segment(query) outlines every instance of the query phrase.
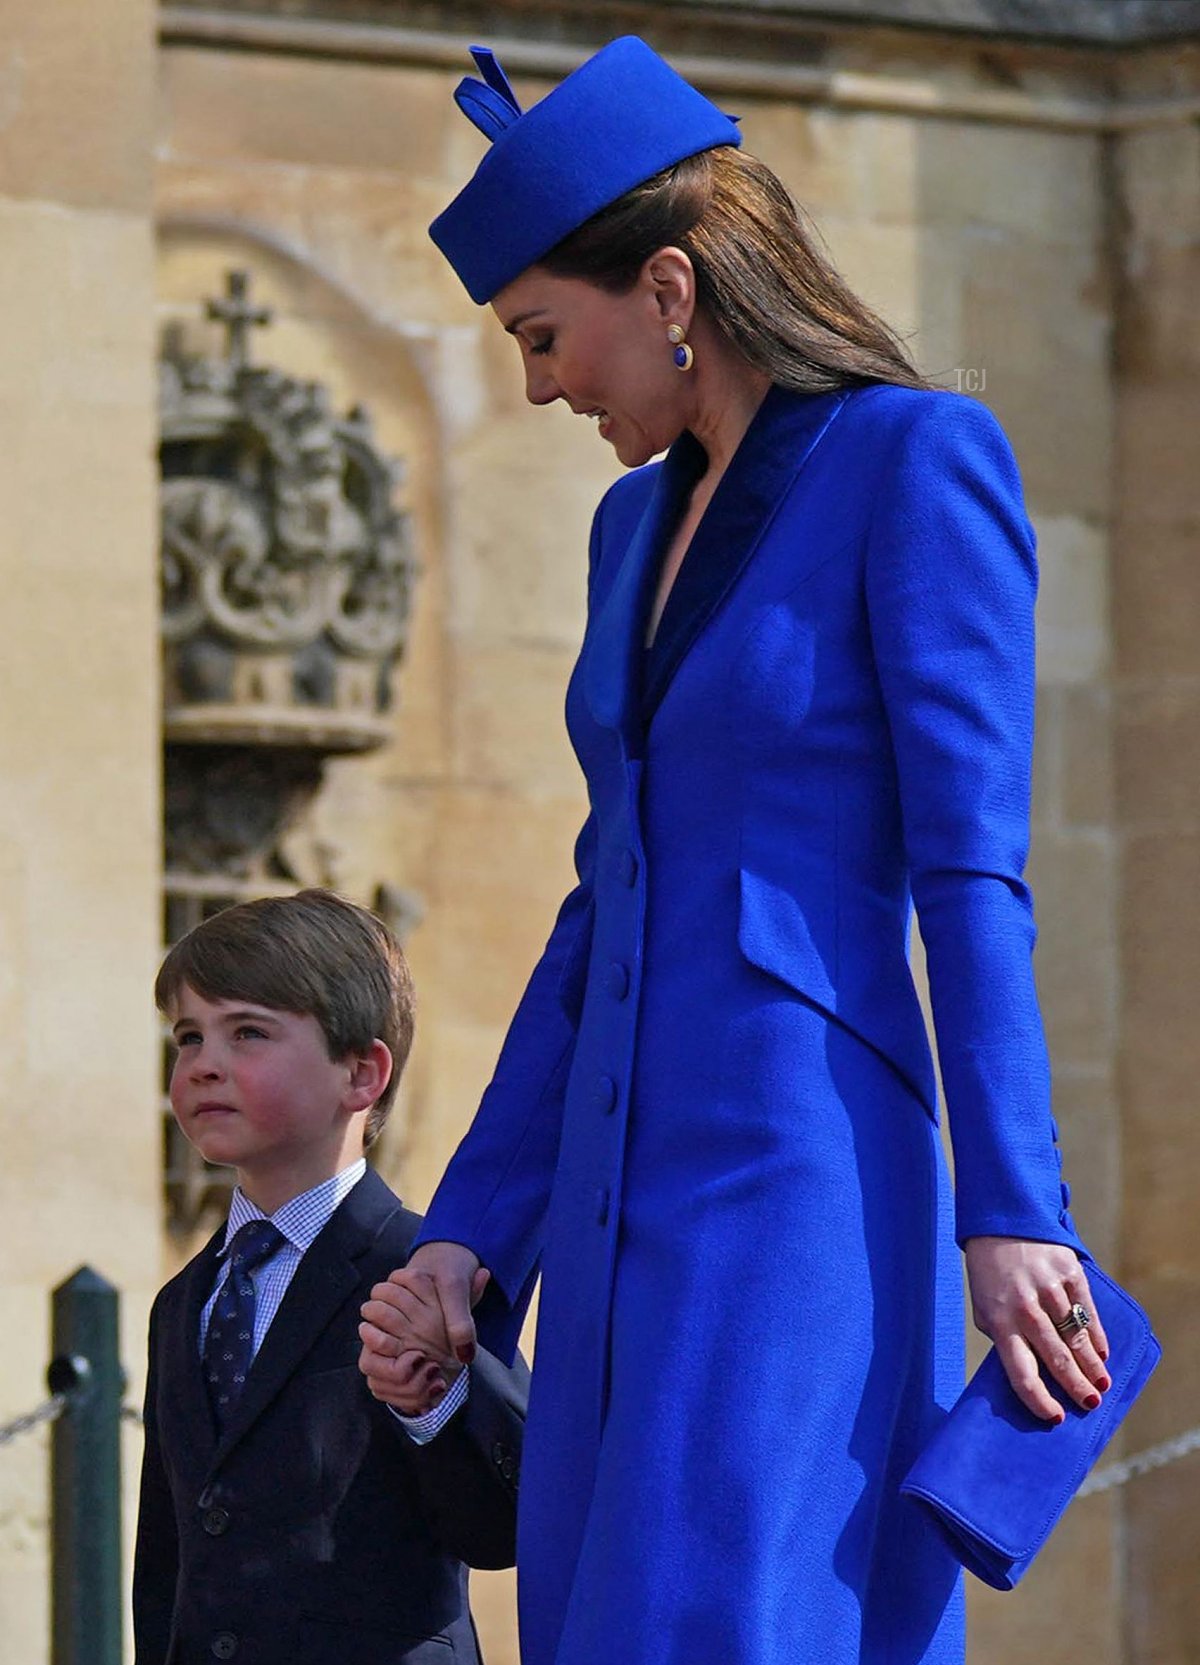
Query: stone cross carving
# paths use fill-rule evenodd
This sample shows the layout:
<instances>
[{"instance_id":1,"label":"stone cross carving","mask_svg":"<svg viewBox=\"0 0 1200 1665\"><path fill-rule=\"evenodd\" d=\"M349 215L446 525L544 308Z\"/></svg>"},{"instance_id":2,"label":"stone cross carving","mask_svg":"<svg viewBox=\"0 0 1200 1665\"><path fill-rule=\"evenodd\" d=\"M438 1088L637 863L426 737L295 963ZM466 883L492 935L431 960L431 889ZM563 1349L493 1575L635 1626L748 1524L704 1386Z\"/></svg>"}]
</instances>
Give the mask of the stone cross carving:
<instances>
[{"instance_id":1,"label":"stone cross carving","mask_svg":"<svg viewBox=\"0 0 1200 1665\"><path fill-rule=\"evenodd\" d=\"M222 299L208 300L206 304L207 315L210 319L225 323L228 331L227 353L230 363L238 370L248 367L250 332L254 327L265 326L271 322L272 316L270 309L251 305L249 301L249 274L242 270L234 270L227 273L227 296Z\"/></svg>"}]
</instances>

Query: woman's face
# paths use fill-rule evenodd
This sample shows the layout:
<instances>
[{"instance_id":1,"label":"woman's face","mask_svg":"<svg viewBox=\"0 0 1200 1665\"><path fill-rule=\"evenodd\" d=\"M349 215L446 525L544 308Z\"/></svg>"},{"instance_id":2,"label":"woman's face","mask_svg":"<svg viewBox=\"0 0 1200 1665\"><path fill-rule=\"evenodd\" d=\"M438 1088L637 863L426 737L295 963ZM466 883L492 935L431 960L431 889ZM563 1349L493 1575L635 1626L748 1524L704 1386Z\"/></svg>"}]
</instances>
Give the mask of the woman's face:
<instances>
[{"instance_id":1,"label":"woman's face","mask_svg":"<svg viewBox=\"0 0 1200 1665\"><path fill-rule=\"evenodd\" d=\"M577 415L597 419L600 436L611 443L620 462L629 468L643 464L672 444L688 424L688 379L676 370L666 332L671 318L663 315L672 300L648 267L630 292L614 295L583 279L558 277L536 266L528 269L498 294L492 305L502 325L519 343L525 370L527 398L537 406L563 399Z\"/></svg>"}]
</instances>

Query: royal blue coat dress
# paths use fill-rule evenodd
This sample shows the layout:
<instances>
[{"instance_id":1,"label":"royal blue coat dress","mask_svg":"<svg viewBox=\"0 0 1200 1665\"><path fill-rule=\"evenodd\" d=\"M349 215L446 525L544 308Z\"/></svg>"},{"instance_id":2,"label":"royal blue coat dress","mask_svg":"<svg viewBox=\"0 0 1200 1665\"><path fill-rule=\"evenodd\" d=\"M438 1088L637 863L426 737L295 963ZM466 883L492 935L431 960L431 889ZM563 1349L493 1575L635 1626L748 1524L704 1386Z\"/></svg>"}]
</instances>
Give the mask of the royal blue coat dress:
<instances>
[{"instance_id":1,"label":"royal blue coat dress","mask_svg":"<svg viewBox=\"0 0 1200 1665\"><path fill-rule=\"evenodd\" d=\"M648 658L642 646L662 553L704 459L691 436L608 491L593 522L587 630L566 710L592 809L576 847L578 877L517 1011L490 1088L434 1199L421 1237L469 1244L495 1277L478 1317L485 1346L510 1353L539 1268L543 1281L517 1530L523 1665L948 1665L964 1655L958 1569L896 1488L963 1380L962 1281L956 1238L999 1233L1080 1246L1065 1205L1031 959L1035 929L1025 882L1034 694L1034 542L1009 444L985 407L958 395L875 385L823 395L769 392L694 535ZM924 941L958 1183L953 1196L941 1154L934 1068L906 952L913 902Z\"/></svg>"}]
</instances>

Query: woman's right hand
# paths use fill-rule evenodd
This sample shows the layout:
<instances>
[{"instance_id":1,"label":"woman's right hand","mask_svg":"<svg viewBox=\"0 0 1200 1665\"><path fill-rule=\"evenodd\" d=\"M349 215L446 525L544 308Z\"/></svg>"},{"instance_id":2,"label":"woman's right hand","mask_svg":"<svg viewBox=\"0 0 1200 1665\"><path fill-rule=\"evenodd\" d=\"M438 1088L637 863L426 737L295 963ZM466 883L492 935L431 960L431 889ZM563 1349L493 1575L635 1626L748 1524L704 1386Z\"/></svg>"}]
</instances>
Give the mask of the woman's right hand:
<instances>
[{"instance_id":1,"label":"woman's right hand","mask_svg":"<svg viewBox=\"0 0 1200 1665\"><path fill-rule=\"evenodd\" d=\"M402 1355L417 1352L451 1373L472 1361L477 1343L472 1308L481 1297L490 1276L473 1251L463 1245L449 1242L430 1242L417 1249L406 1266L392 1273L386 1282L375 1286L363 1308L359 1333L364 1345L360 1366L369 1377L380 1372L380 1360L399 1360Z\"/></svg>"}]
</instances>

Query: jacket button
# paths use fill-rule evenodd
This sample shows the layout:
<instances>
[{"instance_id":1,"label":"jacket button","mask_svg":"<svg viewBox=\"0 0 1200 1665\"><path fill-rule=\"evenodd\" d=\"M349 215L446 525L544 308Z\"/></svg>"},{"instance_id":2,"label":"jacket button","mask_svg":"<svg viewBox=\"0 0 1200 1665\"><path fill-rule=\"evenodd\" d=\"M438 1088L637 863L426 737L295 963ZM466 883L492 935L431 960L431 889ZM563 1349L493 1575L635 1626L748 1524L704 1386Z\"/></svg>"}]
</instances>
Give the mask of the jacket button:
<instances>
[{"instance_id":1,"label":"jacket button","mask_svg":"<svg viewBox=\"0 0 1200 1665\"><path fill-rule=\"evenodd\" d=\"M602 1227L608 1223L610 1200L610 1194L608 1188L602 1188L597 1191L596 1198L596 1220L598 1225Z\"/></svg>"},{"instance_id":2,"label":"jacket button","mask_svg":"<svg viewBox=\"0 0 1200 1665\"><path fill-rule=\"evenodd\" d=\"M209 1535L216 1537L225 1533L230 1523L230 1517L228 1511L220 1506L205 1509L202 1519L203 1530Z\"/></svg>"},{"instance_id":3,"label":"jacket button","mask_svg":"<svg viewBox=\"0 0 1200 1665\"><path fill-rule=\"evenodd\" d=\"M619 872L622 882L628 887L632 888L636 883L639 867L637 856L632 849L626 848L621 855L619 865Z\"/></svg>"},{"instance_id":4,"label":"jacket button","mask_svg":"<svg viewBox=\"0 0 1200 1665\"><path fill-rule=\"evenodd\" d=\"M596 1109L602 1113L609 1114L615 1109L618 1094L616 1082L609 1075L603 1075L598 1078L593 1090L593 1103Z\"/></svg>"},{"instance_id":5,"label":"jacket button","mask_svg":"<svg viewBox=\"0 0 1200 1665\"><path fill-rule=\"evenodd\" d=\"M503 1464L505 1459L508 1454L507 1449L502 1442L498 1441L493 1443L492 1452L492 1458L497 1467L502 1469Z\"/></svg>"},{"instance_id":6,"label":"jacket button","mask_svg":"<svg viewBox=\"0 0 1200 1665\"><path fill-rule=\"evenodd\" d=\"M499 1465L501 1474L507 1480L512 1481L516 1473L516 1465L512 1455L505 1457L502 1463Z\"/></svg>"},{"instance_id":7,"label":"jacket button","mask_svg":"<svg viewBox=\"0 0 1200 1665\"><path fill-rule=\"evenodd\" d=\"M629 993L630 980L628 968L622 962L613 962L608 969L607 978L607 985L608 991L617 1001L623 1001Z\"/></svg>"},{"instance_id":8,"label":"jacket button","mask_svg":"<svg viewBox=\"0 0 1200 1665\"><path fill-rule=\"evenodd\" d=\"M210 1653L219 1660L228 1660L234 1657L237 1652L239 1644L238 1638L234 1633L223 1631L215 1634L210 1645Z\"/></svg>"}]
</instances>

